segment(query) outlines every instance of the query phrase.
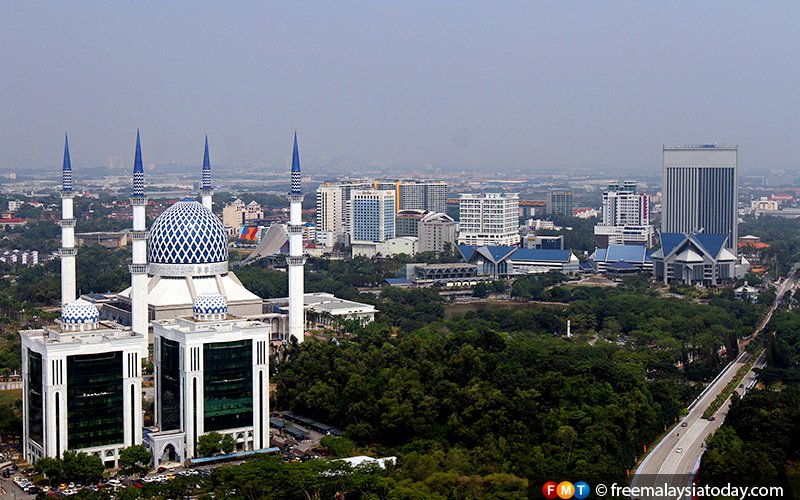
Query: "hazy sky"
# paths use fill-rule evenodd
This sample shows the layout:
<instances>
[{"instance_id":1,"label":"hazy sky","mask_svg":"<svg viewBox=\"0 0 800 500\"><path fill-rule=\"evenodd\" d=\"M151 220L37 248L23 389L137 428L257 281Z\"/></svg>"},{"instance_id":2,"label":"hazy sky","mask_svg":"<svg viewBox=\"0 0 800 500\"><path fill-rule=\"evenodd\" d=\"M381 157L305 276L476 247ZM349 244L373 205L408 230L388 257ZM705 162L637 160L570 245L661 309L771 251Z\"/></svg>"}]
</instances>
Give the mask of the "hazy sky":
<instances>
[{"instance_id":1,"label":"hazy sky","mask_svg":"<svg viewBox=\"0 0 800 500\"><path fill-rule=\"evenodd\" d=\"M120 156L131 165L136 127L141 127L145 163L200 164L203 135L208 132L213 164L256 163L283 167L291 153L291 132L297 127L304 166L353 160L362 164L509 167L540 169L588 167L659 171L661 143L715 142L740 145L740 168L797 167L800 129L800 2L556 1L450 1L193 2L26 2L0 0L0 166L60 165L64 131L70 132L73 166L106 164L110 157Z\"/></svg>"}]
</instances>

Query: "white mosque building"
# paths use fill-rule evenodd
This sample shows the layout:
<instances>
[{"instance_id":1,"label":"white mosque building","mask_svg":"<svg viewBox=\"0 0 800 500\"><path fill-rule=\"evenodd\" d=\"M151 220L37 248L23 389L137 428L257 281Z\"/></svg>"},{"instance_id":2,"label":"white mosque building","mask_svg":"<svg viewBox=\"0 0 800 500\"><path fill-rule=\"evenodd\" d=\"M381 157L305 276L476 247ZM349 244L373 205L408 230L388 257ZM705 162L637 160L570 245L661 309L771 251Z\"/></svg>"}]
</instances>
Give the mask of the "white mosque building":
<instances>
[{"instance_id":1,"label":"white mosque building","mask_svg":"<svg viewBox=\"0 0 800 500\"><path fill-rule=\"evenodd\" d=\"M117 466L120 451L129 445L146 443L151 449L155 464L165 461L181 461L194 457L197 440L202 434L213 431L233 436L239 450L254 450L269 447L269 384L268 361L272 322L262 314L262 299L246 289L228 268L227 238L222 224L211 210L211 170L206 139L200 202L185 198L167 209L154 222L148 234L145 224L144 174L139 136L137 132L131 203L133 213L131 287L119 293L116 301L103 305L102 314L94 304L75 297L75 261L72 174L67 146L62 171L62 320L46 328L21 332L23 376L23 454L30 463L44 456L59 457L69 448L99 455L107 466ZM288 331L303 342L303 256L295 240L288 260L290 280ZM150 325L152 330L156 427L143 434L141 362L147 357ZM300 222L300 168L295 135L292 174L290 229Z\"/></svg>"}]
</instances>

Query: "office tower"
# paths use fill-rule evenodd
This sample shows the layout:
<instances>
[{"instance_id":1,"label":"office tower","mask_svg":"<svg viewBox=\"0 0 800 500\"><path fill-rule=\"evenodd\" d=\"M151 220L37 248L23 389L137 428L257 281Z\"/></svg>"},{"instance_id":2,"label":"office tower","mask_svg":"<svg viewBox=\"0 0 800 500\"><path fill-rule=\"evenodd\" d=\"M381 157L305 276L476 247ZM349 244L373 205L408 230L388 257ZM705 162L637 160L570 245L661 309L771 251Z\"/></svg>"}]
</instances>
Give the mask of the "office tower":
<instances>
[{"instance_id":1,"label":"office tower","mask_svg":"<svg viewBox=\"0 0 800 500\"><path fill-rule=\"evenodd\" d=\"M447 185L444 181L399 181L397 185L396 195L397 197L398 211L412 209L445 213L446 209Z\"/></svg>"},{"instance_id":2,"label":"office tower","mask_svg":"<svg viewBox=\"0 0 800 500\"><path fill-rule=\"evenodd\" d=\"M334 245L339 239L340 235L344 232L344 218L342 215L344 207L343 193L341 187L337 185L327 183L318 187L316 193L316 241L330 247Z\"/></svg>"},{"instance_id":3,"label":"office tower","mask_svg":"<svg viewBox=\"0 0 800 500\"><path fill-rule=\"evenodd\" d=\"M431 251L440 252L444 251L446 243L450 245L451 249L455 252L456 234L456 224L452 218L443 213L432 212L428 212L419 221L418 225L419 251L424 252Z\"/></svg>"},{"instance_id":4,"label":"office tower","mask_svg":"<svg viewBox=\"0 0 800 500\"><path fill-rule=\"evenodd\" d=\"M514 246L519 244L519 201L517 193L488 193L484 194L460 194L459 199L459 210L460 214L458 244L475 245L479 246L488 245Z\"/></svg>"},{"instance_id":5,"label":"office tower","mask_svg":"<svg viewBox=\"0 0 800 500\"><path fill-rule=\"evenodd\" d=\"M662 233L677 233L688 234L696 232L725 235L727 239L725 246L736 255L738 234L737 221L738 181L738 147L719 146L715 144L701 144L681 147L663 147L663 157L662 216L661 229Z\"/></svg>"},{"instance_id":6,"label":"office tower","mask_svg":"<svg viewBox=\"0 0 800 500\"><path fill-rule=\"evenodd\" d=\"M557 190L551 190L548 194L546 209L549 214L568 216L572 216L573 202L573 194L571 191Z\"/></svg>"},{"instance_id":7,"label":"office tower","mask_svg":"<svg viewBox=\"0 0 800 500\"><path fill-rule=\"evenodd\" d=\"M361 241L382 242L395 237L395 191L389 190L356 190L351 192L351 197L349 202L350 222L350 233L351 241Z\"/></svg>"},{"instance_id":8,"label":"office tower","mask_svg":"<svg viewBox=\"0 0 800 500\"><path fill-rule=\"evenodd\" d=\"M231 436L236 444L236 451L247 451L269 447L269 325L229 314L225 298L220 293L206 292L197 295L191 315L153 322L154 365L156 376L156 423L160 431L149 434L148 439L154 455L154 467L165 461L180 462L197 456L197 443L200 436L212 431Z\"/></svg>"},{"instance_id":9,"label":"office tower","mask_svg":"<svg viewBox=\"0 0 800 500\"><path fill-rule=\"evenodd\" d=\"M649 201L646 194L637 192L637 183L633 181L623 181L609 184L607 191L603 192L601 221L595 226L594 232L598 247L606 247L610 244L631 244L652 246L653 229L650 224L649 213Z\"/></svg>"},{"instance_id":10,"label":"office tower","mask_svg":"<svg viewBox=\"0 0 800 500\"><path fill-rule=\"evenodd\" d=\"M363 181L354 182L326 182L317 189L316 198L316 206L317 242L331 247L336 243L344 242L345 236L350 233L349 224L350 209L348 204L353 190L367 190L372 188L373 184Z\"/></svg>"}]
</instances>

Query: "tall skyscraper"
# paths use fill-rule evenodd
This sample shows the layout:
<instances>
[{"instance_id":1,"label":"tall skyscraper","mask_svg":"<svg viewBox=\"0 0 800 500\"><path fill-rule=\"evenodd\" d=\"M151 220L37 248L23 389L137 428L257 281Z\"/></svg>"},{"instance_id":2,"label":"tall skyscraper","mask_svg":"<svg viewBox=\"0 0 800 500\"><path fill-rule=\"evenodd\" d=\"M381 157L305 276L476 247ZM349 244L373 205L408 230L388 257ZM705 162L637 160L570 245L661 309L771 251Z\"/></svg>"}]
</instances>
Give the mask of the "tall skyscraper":
<instances>
[{"instance_id":1,"label":"tall skyscraper","mask_svg":"<svg viewBox=\"0 0 800 500\"><path fill-rule=\"evenodd\" d=\"M685 233L702 232L708 234L723 234L727 236L726 247L736 254L738 234L737 219L738 184L738 146L719 146L715 144L701 144L681 147L663 147L663 162L662 213L661 232L666 233Z\"/></svg>"},{"instance_id":2,"label":"tall skyscraper","mask_svg":"<svg viewBox=\"0 0 800 500\"><path fill-rule=\"evenodd\" d=\"M519 201L517 193L488 193L484 194L461 194L459 198L459 233L458 240L459 244L480 246L487 245L514 246L519 244Z\"/></svg>"},{"instance_id":3,"label":"tall skyscraper","mask_svg":"<svg viewBox=\"0 0 800 500\"><path fill-rule=\"evenodd\" d=\"M598 245L602 247L612 244L636 244L650 246L652 242L653 229L650 224L649 201L646 194L637 192L637 183L633 181L622 181L609 185L607 190L603 193L602 208L602 219L595 227L594 232Z\"/></svg>"},{"instance_id":4,"label":"tall skyscraper","mask_svg":"<svg viewBox=\"0 0 800 500\"><path fill-rule=\"evenodd\" d=\"M322 243L328 246L333 246L339 237L344 231L344 219L343 215L344 203L342 188L337 185L327 183L318 187L316 193L316 238L318 243Z\"/></svg>"},{"instance_id":5,"label":"tall skyscraper","mask_svg":"<svg viewBox=\"0 0 800 500\"><path fill-rule=\"evenodd\" d=\"M350 233L351 241L383 242L395 237L395 191L389 190L357 190L351 192L351 197L349 202L350 218Z\"/></svg>"},{"instance_id":6,"label":"tall skyscraper","mask_svg":"<svg viewBox=\"0 0 800 500\"><path fill-rule=\"evenodd\" d=\"M447 184L442 181L401 181L397 183L398 211L412 209L425 210L444 213L446 210Z\"/></svg>"},{"instance_id":7,"label":"tall skyscraper","mask_svg":"<svg viewBox=\"0 0 800 500\"><path fill-rule=\"evenodd\" d=\"M573 202L573 192L562 190L551 190L548 194L546 207L547 213L551 214L568 216L572 216Z\"/></svg>"}]
</instances>

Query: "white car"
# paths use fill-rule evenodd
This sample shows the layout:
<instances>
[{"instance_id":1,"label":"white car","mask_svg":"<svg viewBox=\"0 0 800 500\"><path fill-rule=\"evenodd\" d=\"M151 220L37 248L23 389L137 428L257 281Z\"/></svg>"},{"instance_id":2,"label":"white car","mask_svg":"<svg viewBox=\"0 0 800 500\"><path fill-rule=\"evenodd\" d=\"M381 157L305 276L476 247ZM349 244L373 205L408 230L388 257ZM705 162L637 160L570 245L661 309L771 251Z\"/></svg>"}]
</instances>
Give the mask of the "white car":
<instances>
[{"instance_id":1,"label":"white car","mask_svg":"<svg viewBox=\"0 0 800 500\"><path fill-rule=\"evenodd\" d=\"M682 447L677 447L679 448L676 448L675 452L678 453L682 453L683 449Z\"/></svg>"}]
</instances>

